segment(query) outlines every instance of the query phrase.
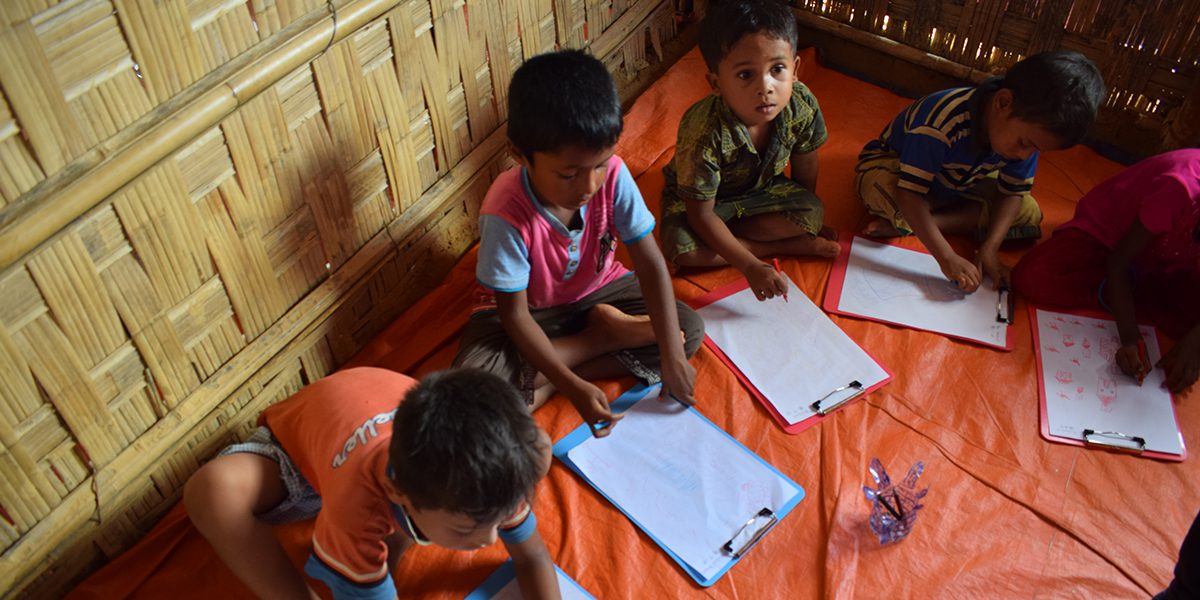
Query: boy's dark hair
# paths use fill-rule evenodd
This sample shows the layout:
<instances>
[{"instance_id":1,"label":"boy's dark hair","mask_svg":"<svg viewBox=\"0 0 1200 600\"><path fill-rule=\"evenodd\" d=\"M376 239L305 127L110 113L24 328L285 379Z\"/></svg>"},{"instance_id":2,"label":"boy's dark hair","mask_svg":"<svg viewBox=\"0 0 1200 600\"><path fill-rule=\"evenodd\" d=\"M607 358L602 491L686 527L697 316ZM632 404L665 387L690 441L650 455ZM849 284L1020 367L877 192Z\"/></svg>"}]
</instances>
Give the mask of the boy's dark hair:
<instances>
[{"instance_id":1,"label":"boy's dark hair","mask_svg":"<svg viewBox=\"0 0 1200 600\"><path fill-rule=\"evenodd\" d=\"M518 391L507 381L486 371L465 368L442 371L429 375L407 393L396 412L389 452L392 483L419 509L465 514L479 523L491 522L504 517L531 493L543 472L543 449L539 448L539 431Z\"/></svg>"},{"instance_id":2,"label":"boy's dark hair","mask_svg":"<svg viewBox=\"0 0 1200 600\"><path fill-rule=\"evenodd\" d=\"M1038 125L1055 135L1067 146L1076 144L1083 138L1094 121L1099 106L1105 97L1105 88L1099 69L1080 52L1059 50L1035 54L1018 62L1009 70L1000 83L1000 87L1010 89L1014 95L1013 116Z\"/></svg>"},{"instance_id":3,"label":"boy's dark hair","mask_svg":"<svg viewBox=\"0 0 1200 600\"><path fill-rule=\"evenodd\" d=\"M720 62L726 57L734 45L745 36L761 32L772 38L788 42L794 53L798 48L798 30L795 16L784 2L777 0L725 0L720 2L712 1L700 27L698 46L710 72L716 73Z\"/></svg>"},{"instance_id":4,"label":"boy's dark hair","mask_svg":"<svg viewBox=\"0 0 1200 600\"><path fill-rule=\"evenodd\" d=\"M555 152L569 146L576 146L590 150L599 150L615 145L622 131L621 106L614 81L602 62L578 50L566 50L534 56L514 72L509 88L508 107L508 138L527 160L532 160L534 152Z\"/></svg>"}]
</instances>

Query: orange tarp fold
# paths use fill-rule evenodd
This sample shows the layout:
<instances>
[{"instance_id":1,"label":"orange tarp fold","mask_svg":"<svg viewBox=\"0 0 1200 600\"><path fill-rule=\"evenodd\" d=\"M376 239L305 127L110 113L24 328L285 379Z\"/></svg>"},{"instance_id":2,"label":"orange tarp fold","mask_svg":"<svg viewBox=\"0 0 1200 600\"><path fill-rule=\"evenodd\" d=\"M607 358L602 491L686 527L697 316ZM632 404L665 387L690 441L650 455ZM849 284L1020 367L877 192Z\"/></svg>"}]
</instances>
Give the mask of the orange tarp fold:
<instances>
[{"instance_id":1,"label":"orange tarp fold","mask_svg":"<svg viewBox=\"0 0 1200 600\"><path fill-rule=\"evenodd\" d=\"M928 333L834 315L832 320L896 374L892 383L798 435L786 435L710 350L696 355L698 411L805 488L808 496L751 553L710 588L700 589L654 542L565 466L556 463L538 490L536 507L541 531L557 564L598 598L1060 598L1146 598L1167 585L1182 537L1200 506L1200 470L1196 459L1170 463L1046 442L1040 437L1037 374L1027 311L1019 300L1012 352L1002 352ZM75 590L75 598L236 598L250 595L221 564L178 505L133 549L114 560ZM859 149L911 100L818 65L813 50L806 50L801 75L822 104L830 139L821 149L818 191L826 206L827 223L847 236L865 225L865 212L855 194L853 169ZM476 255L468 252L442 283L356 356L351 365L376 365L418 375L449 365L468 314ZM672 67L630 110L619 149L655 215L659 212L663 166L673 154L677 124L685 108L708 92L701 57L695 50ZM417 547L402 558L395 577L401 597L463 598L507 557L499 544L473 554ZM925 462L926 505L908 540L882 548L866 526L870 506L862 494L871 457L879 457L894 477L901 477L913 461ZM1046 213L1045 234L1070 217L1080 195L1121 168L1086 147L1042 155L1033 191ZM831 263L787 258L783 269L819 305L823 298ZM536 412L536 419L557 441L582 421L561 395ZM673 283L678 296L692 299L739 276L731 269L681 274ZM1178 399L1177 412L1187 445L1200 443L1200 395L1194 390ZM299 565L306 558L310 523L278 527L277 534ZM633 383L631 379L602 383L611 398ZM1024 249L1003 251L1002 258L1013 264ZM905 239L904 247L920 247L916 239Z\"/></svg>"}]
</instances>

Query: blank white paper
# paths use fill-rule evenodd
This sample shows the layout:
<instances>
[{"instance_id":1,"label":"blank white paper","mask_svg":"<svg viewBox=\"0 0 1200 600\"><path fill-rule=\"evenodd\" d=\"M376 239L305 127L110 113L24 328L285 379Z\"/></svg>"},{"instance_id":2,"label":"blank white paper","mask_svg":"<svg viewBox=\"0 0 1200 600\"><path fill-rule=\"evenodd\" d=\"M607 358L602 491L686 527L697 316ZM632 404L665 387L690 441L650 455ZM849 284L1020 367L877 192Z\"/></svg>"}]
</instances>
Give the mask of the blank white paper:
<instances>
[{"instance_id":1,"label":"blank white paper","mask_svg":"<svg viewBox=\"0 0 1200 600\"><path fill-rule=\"evenodd\" d=\"M789 281L788 302L779 297L759 303L749 287L697 310L704 320L706 333L760 393L767 398L789 425L813 417L812 403L828 395L822 402L827 406L856 393L853 388L831 393L857 379L865 390L888 378L887 372L869 355L840 329L802 292Z\"/></svg>"},{"instance_id":2,"label":"blank white paper","mask_svg":"<svg viewBox=\"0 0 1200 600\"><path fill-rule=\"evenodd\" d=\"M662 402L654 392L632 406L607 437L588 439L567 453L570 460L598 488L650 534L706 579L713 577L732 559L720 549L748 519L765 507L776 513L802 491L698 414L673 401Z\"/></svg>"},{"instance_id":3,"label":"blank white paper","mask_svg":"<svg viewBox=\"0 0 1200 600\"><path fill-rule=\"evenodd\" d=\"M997 321L998 293L986 282L972 294L965 294L946 278L932 255L856 237L853 241L838 307L840 312L1002 347L1006 346L1007 324Z\"/></svg>"},{"instance_id":4,"label":"blank white paper","mask_svg":"<svg viewBox=\"0 0 1200 600\"><path fill-rule=\"evenodd\" d=\"M580 586L559 569L556 569L557 580L562 600L595 600L585 593ZM514 577L491 597L494 600L520 600L524 598L517 581Z\"/></svg>"},{"instance_id":5,"label":"blank white paper","mask_svg":"<svg viewBox=\"0 0 1200 600\"><path fill-rule=\"evenodd\" d=\"M1163 369L1155 368L1146 376L1141 386L1132 378L1124 374L1116 364L1114 357L1121 344L1115 321L1080 316L1036 309L1036 315L1042 383L1045 394L1048 430L1051 435L1079 440L1083 439L1082 430L1111 431L1145 438L1147 451L1182 454L1183 446L1169 393L1163 386L1165 375ZM1141 331L1152 366L1161 357L1158 342L1153 327L1141 326Z\"/></svg>"}]
</instances>

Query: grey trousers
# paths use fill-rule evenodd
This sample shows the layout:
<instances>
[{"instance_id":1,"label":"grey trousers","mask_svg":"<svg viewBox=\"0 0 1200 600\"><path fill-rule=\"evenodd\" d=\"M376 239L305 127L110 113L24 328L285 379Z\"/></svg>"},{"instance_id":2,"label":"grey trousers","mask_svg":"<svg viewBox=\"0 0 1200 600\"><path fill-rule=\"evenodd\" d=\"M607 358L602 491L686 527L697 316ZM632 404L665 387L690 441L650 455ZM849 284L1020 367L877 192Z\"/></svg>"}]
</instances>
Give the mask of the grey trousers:
<instances>
[{"instance_id":1,"label":"grey trousers","mask_svg":"<svg viewBox=\"0 0 1200 600\"><path fill-rule=\"evenodd\" d=\"M484 369L509 380L520 389L528 402L532 402L533 384L537 372L524 358L504 330L495 311L484 311L472 315L465 328L457 355L452 363L456 367L472 367ZM636 275L631 274L614 281L574 303L550 308L530 310L531 316L550 338L572 335L584 330L588 311L597 304L609 304L630 315L643 315L648 314ZM660 353L657 344L643 347L619 351L613 356L636 377L648 383L659 382ZM688 305L676 300L680 328L685 334L684 350L688 357L694 355L703 341L704 327L702 319Z\"/></svg>"}]
</instances>

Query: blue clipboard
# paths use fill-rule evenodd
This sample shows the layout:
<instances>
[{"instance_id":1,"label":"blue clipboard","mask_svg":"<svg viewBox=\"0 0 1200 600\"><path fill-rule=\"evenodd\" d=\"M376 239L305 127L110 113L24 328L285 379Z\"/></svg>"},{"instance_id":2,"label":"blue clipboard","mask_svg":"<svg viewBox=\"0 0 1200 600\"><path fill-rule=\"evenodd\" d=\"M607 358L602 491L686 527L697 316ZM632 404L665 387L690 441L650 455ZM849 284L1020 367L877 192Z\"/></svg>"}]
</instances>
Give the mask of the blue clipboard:
<instances>
[{"instance_id":1,"label":"blue clipboard","mask_svg":"<svg viewBox=\"0 0 1200 600\"><path fill-rule=\"evenodd\" d=\"M489 600L499 592L502 588L515 579L515 571L511 558L498 568L478 587L467 596L464 600ZM574 586L574 590L585 597L594 600L596 598L555 565L555 569L559 576L560 585L564 581Z\"/></svg>"},{"instance_id":2,"label":"blue clipboard","mask_svg":"<svg viewBox=\"0 0 1200 600\"><path fill-rule=\"evenodd\" d=\"M568 455L569 451L592 437L589 425L585 422L553 446L553 455L590 485L665 551L671 558L677 562L690 577L703 587L711 586L731 568L744 557L744 553L733 557L715 574L706 580L702 574L690 566L670 548L590 480L581 471L570 459ZM693 408L688 407L688 411L719 432L776 474L787 484L793 487L796 492L785 504L774 511L775 522L771 527L776 525L804 498L805 490L773 466L752 452L722 429L717 426ZM614 412L623 412L639 401L657 392L661 384L650 386L639 384L614 400L611 405Z\"/></svg>"}]
</instances>

